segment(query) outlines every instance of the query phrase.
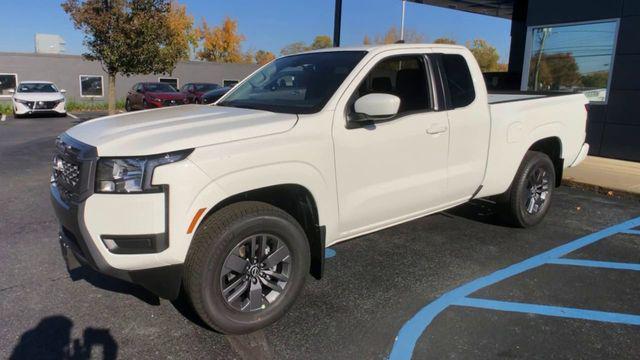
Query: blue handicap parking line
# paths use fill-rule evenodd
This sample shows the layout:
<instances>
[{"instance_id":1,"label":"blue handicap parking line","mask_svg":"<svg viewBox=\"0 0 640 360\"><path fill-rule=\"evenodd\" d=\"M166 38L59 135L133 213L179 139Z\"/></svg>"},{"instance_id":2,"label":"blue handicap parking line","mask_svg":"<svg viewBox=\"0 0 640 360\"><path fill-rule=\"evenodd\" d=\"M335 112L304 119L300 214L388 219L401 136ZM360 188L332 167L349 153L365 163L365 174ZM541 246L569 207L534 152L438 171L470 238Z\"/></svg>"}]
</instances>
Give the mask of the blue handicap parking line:
<instances>
[{"instance_id":1,"label":"blue handicap parking line","mask_svg":"<svg viewBox=\"0 0 640 360\"><path fill-rule=\"evenodd\" d=\"M333 257L336 256L336 251L332 249L328 248L325 248L325 259L328 259Z\"/></svg>"},{"instance_id":2,"label":"blue handicap parking line","mask_svg":"<svg viewBox=\"0 0 640 360\"><path fill-rule=\"evenodd\" d=\"M640 235L640 230L636 230L631 229L627 230L621 231L623 233L636 235Z\"/></svg>"},{"instance_id":3,"label":"blue handicap parking line","mask_svg":"<svg viewBox=\"0 0 640 360\"><path fill-rule=\"evenodd\" d=\"M550 264L563 265L576 266L591 267L612 269L640 271L640 264L600 261L586 260L578 259L558 258L560 259L552 259L547 262Z\"/></svg>"},{"instance_id":4,"label":"blue handicap parking line","mask_svg":"<svg viewBox=\"0 0 640 360\"><path fill-rule=\"evenodd\" d=\"M558 317L596 321L634 325L640 325L640 316L636 315L620 313L607 312L573 308L523 303L502 301L465 297L455 302L454 305L511 312L535 314Z\"/></svg>"},{"instance_id":5,"label":"blue handicap parking line","mask_svg":"<svg viewBox=\"0 0 640 360\"><path fill-rule=\"evenodd\" d=\"M479 278L446 293L420 310L402 326L396 338L388 360L411 359L417 341L435 317L450 306L463 301L471 294L481 289L532 269L552 262L572 252L610 236L622 232L631 233L640 235L640 231L631 230L640 225L640 217L638 217L585 236L505 268L483 277ZM550 312L553 307L546 307ZM592 317L594 321L600 317ZM591 311L573 309L577 311Z\"/></svg>"}]
</instances>

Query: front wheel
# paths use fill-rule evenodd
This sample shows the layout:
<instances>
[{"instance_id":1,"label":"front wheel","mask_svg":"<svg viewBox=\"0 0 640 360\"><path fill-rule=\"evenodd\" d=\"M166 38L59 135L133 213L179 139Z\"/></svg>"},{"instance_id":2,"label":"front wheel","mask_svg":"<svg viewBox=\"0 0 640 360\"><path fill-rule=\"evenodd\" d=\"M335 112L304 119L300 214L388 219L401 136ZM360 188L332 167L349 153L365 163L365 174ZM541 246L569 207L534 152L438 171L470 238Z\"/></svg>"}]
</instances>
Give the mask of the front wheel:
<instances>
[{"instance_id":1,"label":"front wheel","mask_svg":"<svg viewBox=\"0 0 640 360\"><path fill-rule=\"evenodd\" d=\"M547 213L550 206L555 187L555 168L553 163L549 157L543 153L529 150L526 154L513 182L507 194L507 199L503 204L503 214L506 220L512 225L525 228L534 226L541 222Z\"/></svg>"},{"instance_id":2,"label":"front wheel","mask_svg":"<svg viewBox=\"0 0 640 360\"><path fill-rule=\"evenodd\" d=\"M125 109L127 112L131 112L132 111L131 104L129 99L126 99L125 104Z\"/></svg>"},{"instance_id":3,"label":"front wheel","mask_svg":"<svg viewBox=\"0 0 640 360\"><path fill-rule=\"evenodd\" d=\"M231 334L242 334L252 332L271 324L283 316L302 290L309 267L309 246L305 233L296 220L283 210L262 202L240 202L226 207L203 220L195 235L185 263L184 287L194 308L203 321L219 332Z\"/></svg>"}]
</instances>

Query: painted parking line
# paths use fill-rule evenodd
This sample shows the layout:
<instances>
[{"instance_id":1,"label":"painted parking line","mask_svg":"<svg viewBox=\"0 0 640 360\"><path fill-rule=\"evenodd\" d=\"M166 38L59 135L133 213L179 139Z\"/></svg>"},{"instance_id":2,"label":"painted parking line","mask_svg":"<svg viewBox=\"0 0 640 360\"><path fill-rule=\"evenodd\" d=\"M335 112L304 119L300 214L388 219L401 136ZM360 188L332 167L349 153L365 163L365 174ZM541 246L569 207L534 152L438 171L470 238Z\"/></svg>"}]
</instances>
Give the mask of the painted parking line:
<instances>
[{"instance_id":1,"label":"painted parking line","mask_svg":"<svg viewBox=\"0 0 640 360\"><path fill-rule=\"evenodd\" d=\"M635 230L632 229L628 230L622 231L622 233L636 235L640 235L640 230Z\"/></svg>"},{"instance_id":2,"label":"painted parking line","mask_svg":"<svg viewBox=\"0 0 640 360\"><path fill-rule=\"evenodd\" d=\"M640 271L640 264L599 261L576 259L558 258L560 259L553 259L548 261L549 264L563 265L576 266L591 267L612 269Z\"/></svg>"},{"instance_id":3,"label":"painted parking line","mask_svg":"<svg viewBox=\"0 0 640 360\"><path fill-rule=\"evenodd\" d=\"M6 120L6 116L7 115L3 114L0 116L0 121L4 122Z\"/></svg>"},{"instance_id":4,"label":"painted parking line","mask_svg":"<svg viewBox=\"0 0 640 360\"><path fill-rule=\"evenodd\" d=\"M328 259L336 256L336 251L330 248L326 248L325 251L325 259Z\"/></svg>"},{"instance_id":5,"label":"painted parking line","mask_svg":"<svg viewBox=\"0 0 640 360\"><path fill-rule=\"evenodd\" d=\"M514 276L554 261L574 251L615 234L624 232L640 235L640 231L631 230L640 225L640 217L638 217L588 235L535 256L483 277L479 278L446 293L423 308L404 324L397 335L389 357L390 360L409 359L411 358L418 339L437 315L452 305L461 304L466 301L470 304L468 296L479 290ZM552 313L552 306L545 309ZM506 306L501 309L506 310L511 307ZM593 314L600 312L593 312L584 314ZM635 315L621 314L627 316L637 316ZM596 317L590 319L598 321ZM537 308L542 312L543 308Z\"/></svg>"},{"instance_id":6,"label":"painted parking line","mask_svg":"<svg viewBox=\"0 0 640 360\"><path fill-rule=\"evenodd\" d=\"M563 307L522 303L474 298L465 297L455 302L454 305L501 311L543 315L567 318L577 319L634 325L640 325L640 316L636 315L620 313L597 311L591 310Z\"/></svg>"},{"instance_id":7,"label":"painted parking line","mask_svg":"<svg viewBox=\"0 0 640 360\"><path fill-rule=\"evenodd\" d=\"M77 116L71 113L67 113L68 116L72 118L77 120L78 119L79 119Z\"/></svg>"}]
</instances>

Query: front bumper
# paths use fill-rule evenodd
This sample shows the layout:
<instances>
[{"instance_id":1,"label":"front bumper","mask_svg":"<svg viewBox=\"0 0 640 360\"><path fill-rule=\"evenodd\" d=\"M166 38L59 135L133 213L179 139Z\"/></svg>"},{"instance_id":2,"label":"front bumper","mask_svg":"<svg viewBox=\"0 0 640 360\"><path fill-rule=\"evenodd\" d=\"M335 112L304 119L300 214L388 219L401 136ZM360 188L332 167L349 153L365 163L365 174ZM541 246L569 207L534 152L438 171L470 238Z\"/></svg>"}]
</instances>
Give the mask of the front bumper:
<instances>
[{"instance_id":1,"label":"front bumper","mask_svg":"<svg viewBox=\"0 0 640 360\"><path fill-rule=\"evenodd\" d=\"M140 285L162 298L174 299L179 295L183 265L179 264L151 267L145 267L149 260L156 261L155 254L146 253L142 254L120 254L111 252L100 238L93 237L83 220L87 203L73 204L68 204L63 201L57 186L53 185L51 189L51 198L53 207L60 224L59 240L62 254L70 271L81 266L87 266L101 273L123 280ZM128 270L114 266L114 260L117 265L121 266L134 265L144 268ZM99 216L109 216L99 212Z\"/></svg>"},{"instance_id":2,"label":"front bumper","mask_svg":"<svg viewBox=\"0 0 640 360\"><path fill-rule=\"evenodd\" d=\"M144 194L93 194L94 175L98 157L95 148L63 135L58 145L58 153L55 158L62 161L62 166L57 160L50 192L52 205L60 225L59 239L63 255L70 270L84 264L99 272L127 281L141 285L161 297L171 299L177 297L180 287L183 260L177 259L169 252L168 219L168 210L169 186L164 186L164 192Z\"/></svg>"},{"instance_id":3,"label":"front bumper","mask_svg":"<svg viewBox=\"0 0 640 360\"><path fill-rule=\"evenodd\" d=\"M13 100L13 112L17 115L22 115L45 114L66 114L66 102L62 101L52 108L40 108L33 102L32 106L28 106L22 103Z\"/></svg>"}]
</instances>

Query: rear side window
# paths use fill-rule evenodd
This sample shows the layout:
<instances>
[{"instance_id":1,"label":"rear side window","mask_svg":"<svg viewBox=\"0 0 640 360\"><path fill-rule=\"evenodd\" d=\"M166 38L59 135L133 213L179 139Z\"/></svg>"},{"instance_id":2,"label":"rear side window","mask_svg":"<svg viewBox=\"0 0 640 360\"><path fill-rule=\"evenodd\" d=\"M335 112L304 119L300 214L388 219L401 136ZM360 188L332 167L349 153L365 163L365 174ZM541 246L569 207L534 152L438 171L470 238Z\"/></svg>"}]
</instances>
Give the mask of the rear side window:
<instances>
[{"instance_id":1,"label":"rear side window","mask_svg":"<svg viewBox=\"0 0 640 360\"><path fill-rule=\"evenodd\" d=\"M446 87L447 85L452 108L457 108L466 106L472 103L475 98L475 91L469 68L465 59L460 55L452 55L444 54L442 57L442 62L447 81Z\"/></svg>"}]
</instances>

